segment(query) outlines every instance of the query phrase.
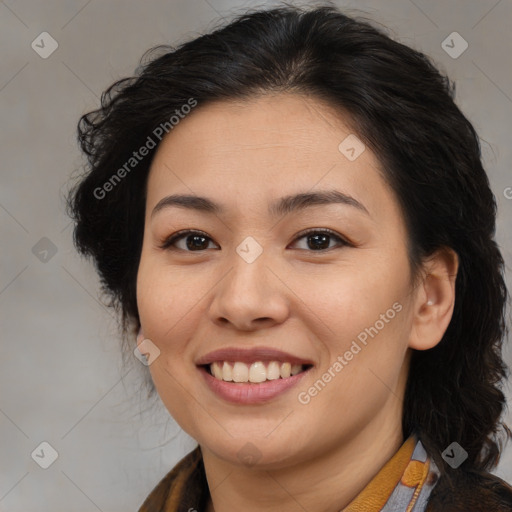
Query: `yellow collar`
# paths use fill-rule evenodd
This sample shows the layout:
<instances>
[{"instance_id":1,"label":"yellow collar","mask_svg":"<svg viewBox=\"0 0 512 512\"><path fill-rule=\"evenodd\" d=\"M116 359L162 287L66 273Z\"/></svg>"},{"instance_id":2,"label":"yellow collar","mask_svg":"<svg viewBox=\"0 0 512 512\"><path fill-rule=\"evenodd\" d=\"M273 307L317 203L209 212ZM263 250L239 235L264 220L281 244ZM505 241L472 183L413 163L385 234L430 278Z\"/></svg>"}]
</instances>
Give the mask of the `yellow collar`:
<instances>
[{"instance_id":1,"label":"yellow collar","mask_svg":"<svg viewBox=\"0 0 512 512\"><path fill-rule=\"evenodd\" d=\"M429 495L439 476L439 471L433 461L428 456L423 446L416 435L412 434L366 486L342 512L411 512L414 506L414 512L421 512L425 510ZM209 496L209 491L200 449L199 446L181 460L160 482L145 500L138 512L152 512L159 509L163 512L178 512L178 510L193 510L204 512Z\"/></svg>"}]
</instances>

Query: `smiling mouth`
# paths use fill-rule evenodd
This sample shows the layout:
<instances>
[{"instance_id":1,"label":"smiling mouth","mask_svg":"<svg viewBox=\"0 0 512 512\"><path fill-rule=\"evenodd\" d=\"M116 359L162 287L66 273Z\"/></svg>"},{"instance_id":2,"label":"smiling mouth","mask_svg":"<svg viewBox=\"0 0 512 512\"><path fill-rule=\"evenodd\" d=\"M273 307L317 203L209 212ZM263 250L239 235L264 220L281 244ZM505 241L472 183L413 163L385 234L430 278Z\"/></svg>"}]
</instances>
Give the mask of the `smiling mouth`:
<instances>
[{"instance_id":1,"label":"smiling mouth","mask_svg":"<svg viewBox=\"0 0 512 512\"><path fill-rule=\"evenodd\" d=\"M220 361L216 361L210 364L201 365L211 376L220 381L239 383L260 383L273 380L285 379L308 370L313 366L308 364L293 364L289 362L271 361L256 361L251 364L247 364L243 362Z\"/></svg>"}]
</instances>

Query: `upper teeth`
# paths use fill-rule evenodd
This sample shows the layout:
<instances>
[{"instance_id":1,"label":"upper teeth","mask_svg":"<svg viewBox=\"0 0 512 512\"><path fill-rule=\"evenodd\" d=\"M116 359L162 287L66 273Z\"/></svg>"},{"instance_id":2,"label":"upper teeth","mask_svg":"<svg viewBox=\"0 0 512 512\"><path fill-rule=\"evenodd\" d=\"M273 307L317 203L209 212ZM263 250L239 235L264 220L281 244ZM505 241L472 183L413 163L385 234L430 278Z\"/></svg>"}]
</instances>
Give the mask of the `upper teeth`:
<instances>
[{"instance_id":1,"label":"upper teeth","mask_svg":"<svg viewBox=\"0 0 512 512\"><path fill-rule=\"evenodd\" d=\"M242 362L215 362L210 365L210 371L215 378L226 381L259 383L268 380L273 380L281 378L287 378L302 371L303 367L299 364L292 364L288 362L281 363L277 361L270 361L266 367L263 362L259 361L249 365Z\"/></svg>"}]
</instances>

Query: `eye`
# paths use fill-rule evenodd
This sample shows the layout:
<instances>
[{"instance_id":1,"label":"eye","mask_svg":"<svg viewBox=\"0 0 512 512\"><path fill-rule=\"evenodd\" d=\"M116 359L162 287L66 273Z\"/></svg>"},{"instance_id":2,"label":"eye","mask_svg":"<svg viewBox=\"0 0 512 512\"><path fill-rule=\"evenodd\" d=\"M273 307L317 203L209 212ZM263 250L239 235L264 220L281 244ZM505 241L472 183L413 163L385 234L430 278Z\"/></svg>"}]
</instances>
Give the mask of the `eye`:
<instances>
[{"instance_id":1,"label":"eye","mask_svg":"<svg viewBox=\"0 0 512 512\"><path fill-rule=\"evenodd\" d=\"M208 240L212 241L211 238L201 231L189 230L182 230L172 235L164 241L160 248L163 249L177 249L190 252L199 251L206 249L208 245ZM178 247L176 243L183 241L185 242L184 247Z\"/></svg>"},{"instance_id":2,"label":"eye","mask_svg":"<svg viewBox=\"0 0 512 512\"><path fill-rule=\"evenodd\" d=\"M208 248L209 243L213 241L206 233L195 230L182 230L172 235L163 242L159 247L162 249L182 250L188 252L202 251ZM312 228L300 234L295 240L295 242L303 238L307 239L307 245L306 250L310 249L315 252L323 251L335 248L329 246L332 240L338 241L337 246L349 246L350 244L335 232L328 229L318 229ZM183 241L184 245L180 247L176 244Z\"/></svg>"},{"instance_id":3,"label":"eye","mask_svg":"<svg viewBox=\"0 0 512 512\"><path fill-rule=\"evenodd\" d=\"M295 239L296 241L306 237L306 250L311 249L315 252L323 251L335 248L336 247L329 247L331 240L334 239L338 241L338 246L346 246L351 245L334 231L327 229L317 229L313 228L304 232Z\"/></svg>"}]
</instances>

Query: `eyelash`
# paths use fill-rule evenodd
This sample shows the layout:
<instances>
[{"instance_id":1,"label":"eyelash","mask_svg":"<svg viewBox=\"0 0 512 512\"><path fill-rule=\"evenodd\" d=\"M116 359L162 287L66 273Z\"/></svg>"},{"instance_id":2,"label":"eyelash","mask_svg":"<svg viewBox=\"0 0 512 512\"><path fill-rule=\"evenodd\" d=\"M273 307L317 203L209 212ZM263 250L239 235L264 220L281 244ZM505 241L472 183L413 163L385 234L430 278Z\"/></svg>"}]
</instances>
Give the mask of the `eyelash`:
<instances>
[{"instance_id":1,"label":"eyelash","mask_svg":"<svg viewBox=\"0 0 512 512\"><path fill-rule=\"evenodd\" d=\"M204 232L196 230L182 230L166 238L159 247L160 249L180 251L192 253L195 252L204 252L205 250L192 251L180 249L172 246L179 240L186 237L186 235L200 235L212 241L212 239ZM320 253L329 251L333 249L345 246L353 246L350 243L335 232L327 228L318 229L314 228L311 228L302 232L295 238L293 242L305 237L310 234L323 234L328 235L333 238L337 239L339 243L338 247L331 247L327 249L320 249L315 251L311 250L305 250L308 252L316 252Z\"/></svg>"}]
</instances>

